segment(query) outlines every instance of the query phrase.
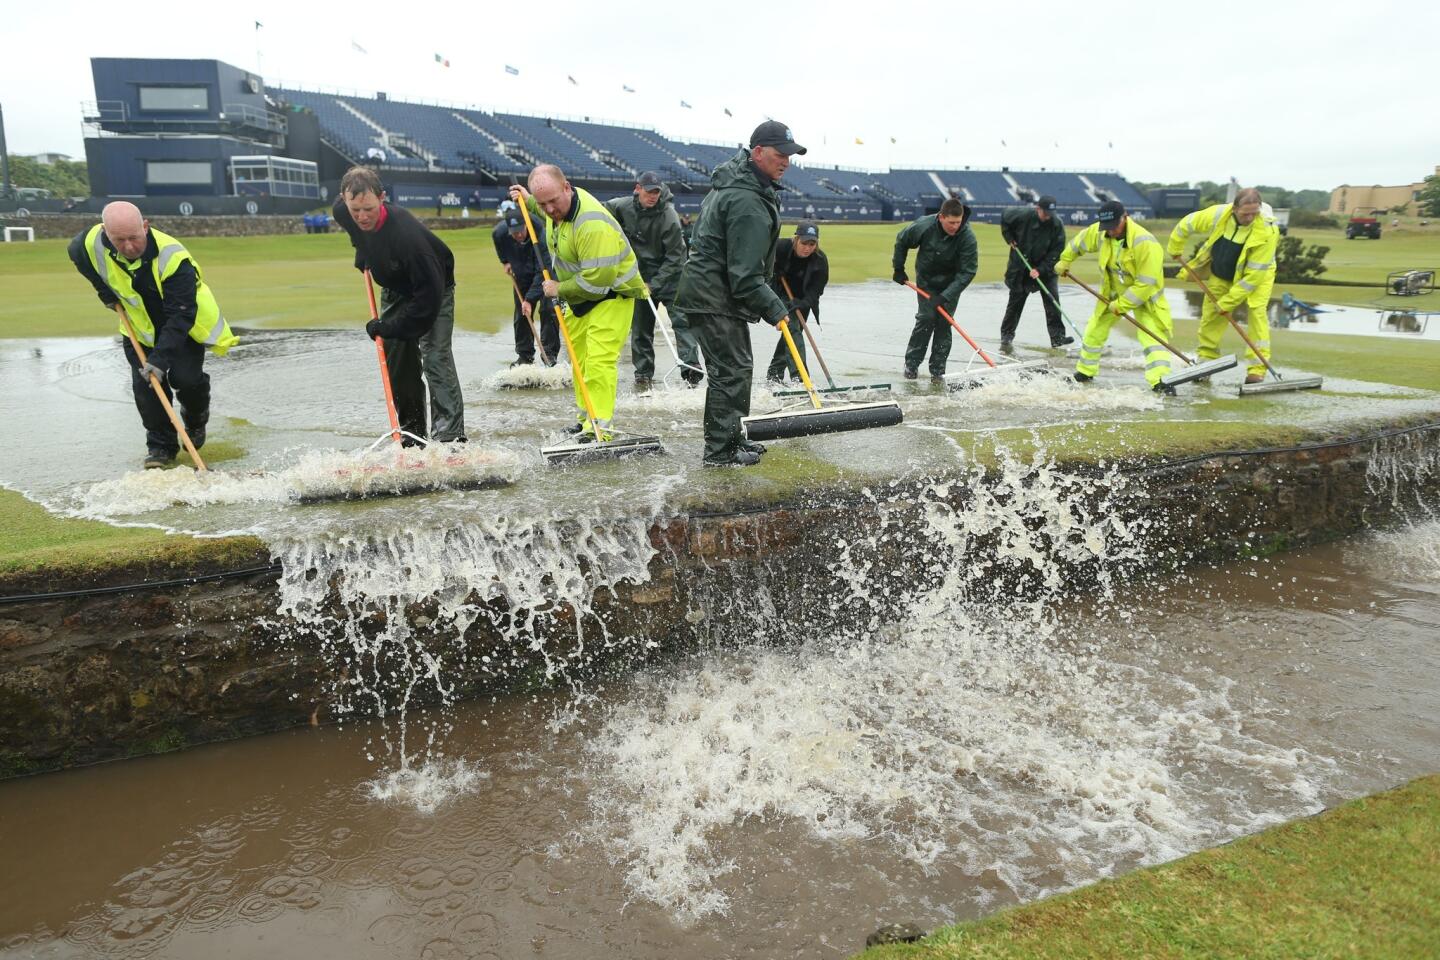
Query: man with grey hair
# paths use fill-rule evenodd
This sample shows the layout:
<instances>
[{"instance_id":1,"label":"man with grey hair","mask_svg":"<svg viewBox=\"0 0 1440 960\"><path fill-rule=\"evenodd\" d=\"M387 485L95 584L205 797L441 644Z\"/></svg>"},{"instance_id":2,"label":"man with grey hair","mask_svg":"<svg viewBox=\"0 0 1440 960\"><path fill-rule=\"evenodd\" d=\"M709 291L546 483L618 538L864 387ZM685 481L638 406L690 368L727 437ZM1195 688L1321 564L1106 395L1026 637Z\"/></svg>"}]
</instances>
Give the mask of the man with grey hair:
<instances>
[{"instance_id":1,"label":"man with grey hair","mask_svg":"<svg viewBox=\"0 0 1440 960\"><path fill-rule=\"evenodd\" d=\"M1248 307L1247 327L1258 354L1247 346L1247 383L1263 382L1271 352L1267 310L1276 274L1275 264L1280 232L1272 210L1254 187L1238 191L1233 203L1217 204L1185 216L1170 233L1166 252L1183 262L1186 242L1195 233L1205 237L1181 273L1181 279L1192 280L1192 270L1215 297L1203 297L1197 354L1202 361L1218 358L1220 340L1228 324L1223 314L1231 312L1243 304Z\"/></svg>"},{"instance_id":2,"label":"man with grey hair","mask_svg":"<svg viewBox=\"0 0 1440 960\"><path fill-rule=\"evenodd\" d=\"M559 167L545 163L534 168L528 176L529 189L517 185L510 187L510 196L533 213L543 212L549 220L546 239L555 276L541 283L546 298L564 300L569 306L565 320L570 343L577 421L568 430L579 442L610 441L618 381L618 358L631 326L636 301L647 294L634 252L619 223L605 205L585 190L572 186ZM593 427L584 399L586 390L593 405Z\"/></svg>"},{"instance_id":3,"label":"man with grey hair","mask_svg":"<svg viewBox=\"0 0 1440 960\"><path fill-rule=\"evenodd\" d=\"M389 202L376 171L368 166L354 166L343 175L332 215L348 234L355 251L354 267L368 271L382 289L380 317L364 324L368 336L382 339L396 410L402 431L419 438L445 442L466 442L463 400L452 348L454 321L454 258L451 250L410 212ZM425 392L428 384L430 424L427 430ZM409 446L415 443L407 437L402 442Z\"/></svg>"},{"instance_id":4,"label":"man with grey hair","mask_svg":"<svg viewBox=\"0 0 1440 960\"><path fill-rule=\"evenodd\" d=\"M164 468L176 458L180 446L177 432L153 387L152 376L168 397L178 398L183 425L197 451L205 443L211 396L209 375L202 370L206 348L221 356L237 343L194 259L178 240L150 226L137 206L124 200L105 205L100 222L77 235L68 246L69 257L82 276L89 280L105 307L124 313L119 325L123 349L130 364L133 398L146 431L147 451L145 469ZM142 363L127 334L132 331L139 343L150 350Z\"/></svg>"}]
</instances>

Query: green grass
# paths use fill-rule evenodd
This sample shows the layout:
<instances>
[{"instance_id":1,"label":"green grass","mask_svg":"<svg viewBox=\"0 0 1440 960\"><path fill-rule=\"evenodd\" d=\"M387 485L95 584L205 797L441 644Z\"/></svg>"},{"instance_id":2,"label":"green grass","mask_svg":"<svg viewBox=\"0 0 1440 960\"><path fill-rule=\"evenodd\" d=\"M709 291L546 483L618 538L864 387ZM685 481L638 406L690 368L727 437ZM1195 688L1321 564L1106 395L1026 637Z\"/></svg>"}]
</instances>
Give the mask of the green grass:
<instances>
[{"instance_id":1,"label":"green grass","mask_svg":"<svg viewBox=\"0 0 1440 960\"><path fill-rule=\"evenodd\" d=\"M1103 957L1198 958L1233 957L1268 958L1354 957L1401 958L1433 956L1440 941L1440 776L1428 776L1404 786L1189 857L975 921L945 928L918 944L878 947L862 953L863 960L926 960Z\"/></svg>"},{"instance_id":2,"label":"green grass","mask_svg":"<svg viewBox=\"0 0 1440 960\"><path fill-rule=\"evenodd\" d=\"M185 238L234 326L295 327L361 326L369 311L361 280L353 269L349 244L344 234L219 238ZM115 323L68 261L65 240L44 240L33 243L0 245L0 283L7 295L0 299L0 337L109 335ZM1386 296L1379 286L1390 269L1440 266L1440 229L1411 228L1389 233L1380 241L1345 241L1341 231L1294 231L1307 242L1331 246L1326 279L1374 282L1375 288L1279 285L1305 300L1440 311L1440 294L1403 298ZM457 257L457 325L466 330L497 332L510 323L510 285L496 263L488 226L442 232ZM822 237L834 284L889 278L892 246L900 224L826 225ZM996 225L978 224L974 227L981 250L977 282L996 282L1003 278L1006 252ZM1168 237L1169 224L1159 223L1157 236Z\"/></svg>"},{"instance_id":3,"label":"green grass","mask_svg":"<svg viewBox=\"0 0 1440 960\"><path fill-rule=\"evenodd\" d=\"M113 526L107 523L59 517L14 491L0 490L0 592L22 592L46 587L45 581L57 582L88 578L118 570L139 570L152 577L168 572L191 573L199 569L230 565L248 565L268 555L259 541L246 537L222 538L198 538L170 535L156 529Z\"/></svg>"}]
</instances>

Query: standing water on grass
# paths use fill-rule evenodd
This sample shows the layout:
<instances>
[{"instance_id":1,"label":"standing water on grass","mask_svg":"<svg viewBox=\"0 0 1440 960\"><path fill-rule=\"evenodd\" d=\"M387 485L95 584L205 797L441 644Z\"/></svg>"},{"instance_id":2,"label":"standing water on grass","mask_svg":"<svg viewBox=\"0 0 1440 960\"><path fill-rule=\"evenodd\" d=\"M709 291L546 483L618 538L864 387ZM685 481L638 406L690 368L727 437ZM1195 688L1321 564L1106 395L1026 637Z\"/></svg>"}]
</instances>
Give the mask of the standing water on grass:
<instances>
[{"instance_id":1,"label":"standing water on grass","mask_svg":"<svg viewBox=\"0 0 1440 960\"><path fill-rule=\"evenodd\" d=\"M648 523L486 521L438 535L404 530L345 541L283 545L285 612L329 628L336 649L361 667L343 698L365 714L368 673L443 690L458 659L488 655L497 673L518 669L551 679L545 691L448 709L435 764L380 782L360 747L383 736L371 723L289 733L0 785L0 814L18 887L0 906L0 941L11 956L273 956L276 949L320 957L849 956L878 924L904 920L930 927L1179 855L1440 767L1433 729L1440 693L1433 624L1440 618L1440 525L1167 579L1150 578L1142 534L1116 522L1114 504L1137 482L1115 472L1085 479L1012 457L957 510L944 483L924 490L925 522L837 540L827 568L848 587L827 618L787 620L781 600L796 573L782 562L761 571L746 594L700 592L708 645L617 680L586 673L586 660L610 641L593 602L611 583L647 577ZM458 629L493 610L521 646L497 655L435 640L434 620ZM564 646L526 647L534 614L556 599L576 606ZM914 563L898 570L883 547L902 534ZM475 587L493 591L493 608L464 598Z\"/></svg>"}]
</instances>

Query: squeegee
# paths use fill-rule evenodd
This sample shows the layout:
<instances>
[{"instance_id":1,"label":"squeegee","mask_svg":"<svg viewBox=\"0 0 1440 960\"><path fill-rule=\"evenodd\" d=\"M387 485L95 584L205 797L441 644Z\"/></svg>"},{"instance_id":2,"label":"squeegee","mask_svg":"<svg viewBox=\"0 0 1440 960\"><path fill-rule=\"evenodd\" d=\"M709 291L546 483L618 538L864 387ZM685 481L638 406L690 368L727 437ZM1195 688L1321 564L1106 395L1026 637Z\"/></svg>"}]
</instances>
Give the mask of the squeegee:
<instances>
[{"instance_id":1,"label":"squeegee","mask_svg":"<svg viewBox=\"0 0 1440 960\"><path fill-rule=\"evenodd\" d=\"M1222 371L1234 368L1238 364L1234 354L1199 363L1185 355L1168 342L1151 331L1127 312L1120 314L1138 330L1144 333L1189 366L1181 370L1173 372L1161 378L1160 384L1170 387L1209 377ZM1108 307L1111 302L1106 300L1101 294L1072 274L1066 274L1070 279Z\"/></svg>"},{"instance_id":2,"label":"squeegee","mask_svg":"<svg viewBox=\"0 0 1440 960\"><path fill-rule=\"evenodd\" d=\"M1044 360L1018 361L1005 358L1004 364L997 364L968 334L945 308L936 302L936 310L966 342L972 349L971 363L977 356L985 362L986 367L968 367L963 373L947 374L944 379L948 389L965 389L981 386L1002 377L1012 375L1022 378L1036 374L1049 373L1049 366ZM905 284L926 300L932 299L932 295L907 280Z\"/></svg>"},{"instance_id":3,"label":"squeegee","mask_svg":"<svg viewBox=\"0 0 1440 960\"><path fill-rule=\"evenodd\" d=\"M877 392L889 392L893 388L891 383L880 383L845 386L838 386L834 380L823 357L817 341L799 310L793 310L792 314L797 320L805 337L809 342L828 384L828 388L817 388L817 392L823 395L846 393ZM773 390L772 395L778 398L807 395L805 390ZM793 291L785 277L781 277L781 283L788 299L794 300Z\"/></svg>"},{"instance_id":4,"label":"squeegee","mask_svg":"<svg viewBox=\"0 0 1440 960\"><path fill-rule=\"evenodd\" d=\"M829 406L823 405L790 333L787 319L781 319L777 326L784 339L810 399L810 408L789 408L765 414L742 418L742 428L749 440L764 441L897 425L903 421L903 412L897 402L889 401L840 403Z\"/></svg>"},{"instance_id":5,"label":"squeegee","mask_svg":"<svg viewBox=\"0 0 1440 960\"><path fill-rule=\"evenodd\" d=\"M1258 358L1274 380L1251 384L1243 382L1239 389L1239 396L1295 391L1320 388L1324 382L1321 376L1299 377L1285 380L1269 361L1256 347L1254 343L1230 313L1221 309L1218 299L1183 257L1176 255L1182 267L1215 305L1216 309L1231 325L1244 341L1252 354Z\"/></svg>"}]
</instances>

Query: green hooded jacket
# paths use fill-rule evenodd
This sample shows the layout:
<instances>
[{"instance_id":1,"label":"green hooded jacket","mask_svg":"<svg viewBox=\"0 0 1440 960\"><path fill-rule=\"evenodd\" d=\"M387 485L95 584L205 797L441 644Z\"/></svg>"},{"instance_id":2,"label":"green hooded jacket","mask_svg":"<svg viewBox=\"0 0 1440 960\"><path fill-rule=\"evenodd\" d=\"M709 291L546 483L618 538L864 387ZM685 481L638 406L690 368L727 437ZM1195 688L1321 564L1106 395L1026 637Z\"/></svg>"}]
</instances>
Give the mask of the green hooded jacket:
<instances>
[{"instance_id":1,"label":"green hooded jacket","mask_svg":"<svg viewBox=\"0 0 1440 960\"><path fill-rule=\"evenodd\" d=\"M938 221L938 215L923 216L898 232L891 265L895 271L903 270L909 250L919 247L915 263L915 284L933 296L937 296L952 311L959 296L974 278L978 268L978 246L969 223L970 211L967 206L960 230L953 236L948 235Z\"/></svg>"},{"instance_id":2,"label":"green hooded jacket","mask_svg":"<svg viewBox=\"0 0 1440 960\"><path fill-rule=\"evenodd\" d=\"M1052 211L1049 222L1042 222L1034 206L1015 206L1004 209L1001 219L1001 235L1007 245L1013 242L1032 266L1042 274L1054 274L1055 266L1064 250L1067 239L1064 226ZM1010 249L1005 281L1009 287L1028 279L1028 270L1014 249Z\"/></svg>"},{"instance_id":3,"label":"green hooded jacket","mask_svg":"<svg viewBox=\"0 0 1440 960\"><path fill-rule=\"evenodd\" d=\"M773 181L769 181L751 164L748 151L742 150L712 172L712 191L705 197L693 231L691 251L681 278L676 306L687 313L724 315L752 323L760 319L776 324L786 315L786 307L766 281L772 271L774 245L780 230L778 195Z\"/></svg>"},{"instance_id":4,"label":"green hooded jacket","mask_svg":"<svg viewBox=\"0 0 1440 960\"><path fill-rule=\"evenodd\" d=\"M686 259L686 252L679 216L672 203L672 193L668 187L662 186L659 201L648 210L640 204L638 195L620 196L604 202L606 206L616 218L630 242L638 260L641 272L655 299L667 303L673 300Z\"/></svg>"}]
</instances>

